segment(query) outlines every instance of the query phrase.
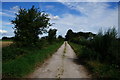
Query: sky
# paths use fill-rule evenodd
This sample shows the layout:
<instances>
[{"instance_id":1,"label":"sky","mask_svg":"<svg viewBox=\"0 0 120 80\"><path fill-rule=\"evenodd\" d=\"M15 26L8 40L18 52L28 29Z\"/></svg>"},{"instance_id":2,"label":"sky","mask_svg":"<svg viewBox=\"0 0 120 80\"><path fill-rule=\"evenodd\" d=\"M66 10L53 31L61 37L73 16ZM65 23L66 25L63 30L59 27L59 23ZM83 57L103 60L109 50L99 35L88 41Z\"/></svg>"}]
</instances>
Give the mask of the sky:
<instances>
[{"instance_id":1,"label":"sky","mask_svg":"<svg viewBox=\"0 0 120 80\"><path fill-rule=\"evenodd\" d=\"M20 7L28 9L32 7L33 4L36 8L40 8L40 11L44 11L49 14L50 19L51 17L50 23L56 23L53 25L49 27L53 29L55 29L54 28L58 30L57 32L57 36L58 35L66 36L65 35L68 29L72 29L75 32L83 31L84 32L90 32L97 33L101 28L104 32L105 31L109 28L115 27L118 31L118 3L116 2L2 2L2 10L0 10L0 15L2 15L2 20L0 20L0 24L2 24L2 29L0 29L0 33L0 38L3 36L11 37L14 36L14 31L12 27L14 27L14 25L12 25L10 21L14 19L15 17L15 13L17 13ZM45 36L48 34L43 34L45 35L40 35L41 38L41 36Z\"/></svg>"}]
</instances>

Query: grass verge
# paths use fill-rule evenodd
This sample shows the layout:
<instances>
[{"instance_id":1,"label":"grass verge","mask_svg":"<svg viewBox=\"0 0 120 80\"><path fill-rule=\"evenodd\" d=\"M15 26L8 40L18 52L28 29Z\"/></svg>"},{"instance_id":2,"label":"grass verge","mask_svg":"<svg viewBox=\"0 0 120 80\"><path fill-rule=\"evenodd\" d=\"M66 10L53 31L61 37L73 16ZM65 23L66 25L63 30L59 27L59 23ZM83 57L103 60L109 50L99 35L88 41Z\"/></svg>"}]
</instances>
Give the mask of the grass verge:
<instances>
[{"instance_id":1,"label":"grass verge","mask_svg":"<svg viewBox=\"0 0 120 80\"><path fill-rule=\"evenodd\" d=\"M22 77L33 71L34 71L35 67L38 63L43 63L45 59L46 59L52 55L62 44L64 42L59 42L61 43L55 43L44 48L40 50L39 49L35 50L30 50L28 53L29 54L26 54L20 57L18 57L15 59L10 60L3 62L2 69L3 78L4 77L8 77L6 78L10 77L12 78L16 77L20 78L18 77ZM27 52L27 50L25 51Z\"/></svg>"}]
</instances>

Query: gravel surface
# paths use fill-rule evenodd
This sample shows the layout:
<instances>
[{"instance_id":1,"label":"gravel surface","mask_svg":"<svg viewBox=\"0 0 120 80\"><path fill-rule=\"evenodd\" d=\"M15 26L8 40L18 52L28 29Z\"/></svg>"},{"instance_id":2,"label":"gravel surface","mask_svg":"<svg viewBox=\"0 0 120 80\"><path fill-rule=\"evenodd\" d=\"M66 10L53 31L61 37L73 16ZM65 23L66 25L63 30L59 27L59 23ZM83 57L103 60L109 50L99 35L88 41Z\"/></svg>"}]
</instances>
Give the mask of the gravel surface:
<instances>
[{"instance_id":1,"label":"gravel surface","mask_svg":"<svg viewBox=\"0 0 120 80\"><path fill-rule=\"evenodd\" d=\"M75 53L71 47L67 42L64 42L64 43L51 58L46 61L45 62L44 64L32 73L26 77L29 78L90 78L90 75L83 65L79 64L78 64L74 61L77 59Z\"/></svg>"}]
</instances>

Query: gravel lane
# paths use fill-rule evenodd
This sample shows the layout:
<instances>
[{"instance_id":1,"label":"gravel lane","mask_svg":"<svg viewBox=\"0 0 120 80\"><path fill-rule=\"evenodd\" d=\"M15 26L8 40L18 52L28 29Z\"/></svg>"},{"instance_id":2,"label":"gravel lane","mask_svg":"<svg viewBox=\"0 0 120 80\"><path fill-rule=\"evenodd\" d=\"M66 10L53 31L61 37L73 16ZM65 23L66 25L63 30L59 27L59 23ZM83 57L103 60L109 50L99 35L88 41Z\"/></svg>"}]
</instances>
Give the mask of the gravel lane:
<instances>
[{"instance_id":1,"label":"gravel lane","mask_svg":"<svg viewBox=\"0 0 120 80\"><path fill-rule=\"evenodd\" d=\"M75 61L76 57L75 53L71 47L67 42L64 42L64 43L51 58L46 61L45 62L41 67L36 70L31 74L26 77L29 78L90 78L90 75L89 74L83 65L77 64Z\"/></svg>"}]
</instances>

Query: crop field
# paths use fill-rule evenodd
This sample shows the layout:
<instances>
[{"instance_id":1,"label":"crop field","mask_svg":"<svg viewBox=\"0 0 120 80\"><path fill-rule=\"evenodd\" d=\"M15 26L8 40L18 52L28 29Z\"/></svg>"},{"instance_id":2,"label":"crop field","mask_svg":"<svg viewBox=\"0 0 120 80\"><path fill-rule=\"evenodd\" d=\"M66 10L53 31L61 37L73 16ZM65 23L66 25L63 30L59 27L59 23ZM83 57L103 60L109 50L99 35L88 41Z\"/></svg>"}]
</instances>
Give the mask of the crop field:
<instances>
[{"instance_id":1,"label":"crop field","mask_svg":"<svg viewBox=\"0 0 120 80\"><path fill-rule=\"evenodd\" d=\"M0 41L0 47L4 47L8 46L14 42L10 41Z\"/></svg>"}]
</instances>

